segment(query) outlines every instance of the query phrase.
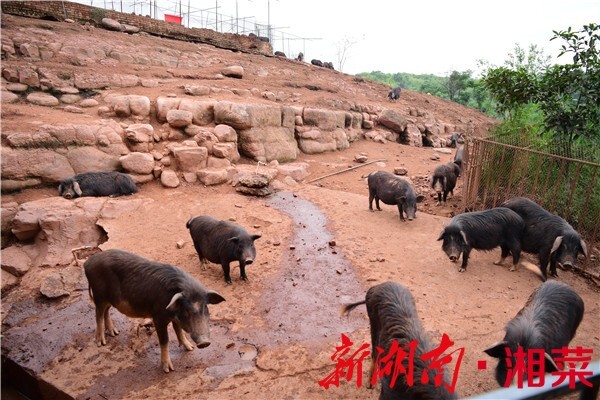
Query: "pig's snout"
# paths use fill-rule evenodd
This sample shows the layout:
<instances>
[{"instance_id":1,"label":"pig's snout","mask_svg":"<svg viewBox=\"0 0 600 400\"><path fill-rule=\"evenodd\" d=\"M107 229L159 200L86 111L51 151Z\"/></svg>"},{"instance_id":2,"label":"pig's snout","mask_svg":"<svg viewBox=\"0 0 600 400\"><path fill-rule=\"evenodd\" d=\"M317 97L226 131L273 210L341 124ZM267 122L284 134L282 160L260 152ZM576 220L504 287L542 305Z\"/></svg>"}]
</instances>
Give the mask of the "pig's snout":
<instances>
[{"instance_id":1,"label":"pig's snout","mask_svg":"<svg viewBox=\"0 0 600 400\"><path fill-rule=\"evenodd\" d=\"M407 219L409 220L407 221L411 221L415 218L409 216Z\"/></svg>"},{"instance_id":2,"label":"pig's snout","mask_svg":"<svg viewBox=\"0 0 600 400\"><path fill-rule=\"evenodd\" d=\"M252 264L254 260L252 259L254 258L246 258L245 260L245 264L248 265Z\"/></svg>"},{"instance_id":3,"label":"pig's snout","mask_svg":"<svg viewBox=\"0 0 600 400\"><path fill-rule=\"evenodd\" d=\"M65 193L63 196L65 197L63 198L70 199L72 198L72 195L69 193Z\"/></svg>"},{"instance_id":4,"label":"pig's snout","mask_svg":"<svg viewBox=\"0 0 600 400\"><path fill-rule=\"evenodd\" d=\"M209 336L201 336L197 341L196 339L196 344L198 348L203 348L207 347L211 344Z\"/></svg>"},{"instance_id":5,"label":"pig's snout","mask_svg":"<svg viewBox=\"0 0 600 400\"><path fill-rule=\"evenodd\" d=\"M458 256L454 255L450 255L449 258L452 262L457 262L458 258Z\"/></svg>"}]
</instances>

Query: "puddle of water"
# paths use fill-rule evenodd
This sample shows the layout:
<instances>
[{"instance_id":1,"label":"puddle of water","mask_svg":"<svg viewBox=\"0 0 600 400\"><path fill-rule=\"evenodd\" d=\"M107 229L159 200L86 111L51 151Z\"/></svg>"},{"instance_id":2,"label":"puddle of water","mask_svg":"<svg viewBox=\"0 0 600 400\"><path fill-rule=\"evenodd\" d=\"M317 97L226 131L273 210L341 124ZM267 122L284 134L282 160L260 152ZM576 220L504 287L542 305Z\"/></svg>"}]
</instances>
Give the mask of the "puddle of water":
<instances>
[{"instance_id":1,"label":"puddle of water","mask_svg":"<svg viewBox=\"0 0 600 400\"><path fill-rule=\"evenodd\" d=\"M365 328L364 323L359 320L350 321L340 316L340 307L343 303L360 300L364 295L364 291L354 273L352 265L337 248L329 245L333 238L326 226L328 220L316 205L289 192L279 192L270 198L269 205L289 215L293 220L295 228L288 246L292 248L282 261L281 274L271 283L272 291L265 293L262 300L264 308L269 310L267 315L271 330L263 339L269 344L288 344L292 342L300 342L321 340L325 338L339 337L341 333L351 332L358 328Z\"/></svg>"}]
</instances>

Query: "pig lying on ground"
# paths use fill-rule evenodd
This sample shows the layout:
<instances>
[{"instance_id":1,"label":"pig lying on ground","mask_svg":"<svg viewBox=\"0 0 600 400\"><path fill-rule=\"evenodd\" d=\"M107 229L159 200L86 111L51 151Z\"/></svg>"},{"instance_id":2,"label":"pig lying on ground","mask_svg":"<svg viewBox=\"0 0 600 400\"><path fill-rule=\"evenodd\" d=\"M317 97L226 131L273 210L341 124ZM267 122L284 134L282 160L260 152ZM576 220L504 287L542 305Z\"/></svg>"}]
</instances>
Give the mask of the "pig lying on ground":
<instances>
[{"instance_id":1,"label":"pig lying on ground","mask_svg":"<svg viewBox=\"0 0 600 400\"><path fill-rule=\"evenodd\" d=\"M576 263L578 254L582 253L587 259L587 246L578 233L562 218L549 212L539 205L531 200L523 197L517 197L507 201L501 206L511 209L521 216L525 225L522 241L522 250L529 253L537 254L540 262L540 268L543 274L542 279L546 281L548 262L550 262L550 273L557 278L556 264L567 267L571 267Z\"/></svg>"},{"instance_id":2,"label":"pig lying on ground","mask_svg":"<svg viewBox=\"0 0 600 400\"><path fill-rule=\"evenodd\" d=\"M240 268L240 275L243 280L248 280L245 270L245 266L253 263L256 256L256 250L253 242L262 236L257 234L251 235L242 227L236 224L226 221L219 220L210 216L198 216L187 221L186 226L189 230L201 263L201 267L205 270L205 264L207 260L213 263L221 264L223 270L226 283L231 284L230 269L230 263L238 260Z\"/></svg>"},{"instance_id":3,"label":"pig lying on ground","mask_svg":"<svg viewBox=\"0 0 600 400\"><path fill-rule=\"evenodd\" d=\"M512 210L503 207L477 212L468 212L454 216L437 239L443 241L442 248L452 262L456 262L462 253L462 264L458 272L466 271L469 256L472 249L491 250L499 246L502 248L501 259L494 264L501 265L510 252L513 257L513 266L510 270L515 271L519 262L521 250L521 238L524 228L524 224L522 218Z\"/></svg>"},{"instance_id":4,"label":"pig lying on ground","mask_svg":"<svg viewBox=\"0 0 600 400\"><path fill-rule=\"evenodd\" d=\"M59 195L67 199L89 196L113 196L129 195L137 192L137 187L135 183L129 175L118 172L89 172L76 175L72 177L61 180L58 189Z\"/></svg>"},{"instance_id":5,"label":"pig lying on ground","mask_svg":"<svg viewBox=\"0 0 600 400\"><path fill-rule=\"evenodd\" d=\"M372 364L369 376L371 383L375 383L373 375L381 376L381 391L379 399L428 399L433 400L456 399L455 395L448 390L447 381L444 377L440 385L435 387L435 370L427 368L426 363L420 356L429 352L434 349L429 337L422 325L418 316L414 300L409 290L404 286L391 282L385 282L370 288L367 292L365 300L343 306L342 313L347 314L358 305L366 304L370 325L372 345ZM382 372L379 355L388 355L395 341L403 350L411 341L416 341L415 353L413 359L413 369L414 381L411 385L407 380L407 374L400 373L393 387L390 375ZM400 362L407 372L410 367L406 357ZM423 383L421 376L428 375L428 383ZM395 365L394 360L389 361Z\"/></svg>"},{"instance_id":6,"label":"pig lying on ground","mask_svg":"<svg viewBox=\"0 0 600 400\"><path fill-rule=\"evenodd\" d=\"M107 250L91 256L84 264L85 274L89 283L89 292L96 309L96 342L98 346L106 345L105 328L111 337L119 333L109 315L111 305L122 313L133 318L152 318L159 340L161 351L161 365L165 373L174 370L170 357L168 347L169 342L167 328L169 323L172 323L180 345L190 352L195 347L186 337L183 331L187 331L198 348L210 346L209 315L207 304L217 304L225 300L220 294L206 289L187 273L177 267L149 260L137 255L120 250Z\"/></svg>"},{"instance_id":7,"label":"pig lying on ground","mask_svg":"<svg viewBox=\"0 0 600 400\"><path fill-rule=\"evenodd\" d=\"M508 373L516 364L515 354L520 346L525 356L525 364L523 378L524 383L528 381L526 373L531 369L526 364L530 364L534 372L540 372L540 365L528 357L528 350L538 349L544 352L543 356L546 374L559 369L552 357L560 357L559 353L553 356L553 350L559 350L568 345L575 335L584 313L584 303L582 299L572 288L565 284L557 281L548 281L539 286L530 296L525 305L507 325L504 339L483 351L492 357L499 359L495 374L498 385L505 386L511 383L512 377ZM512 368L506 362L511 362ZM506 352L510 349L510 354Z\"/></svg>"},{"instance_id":8,"label":"pig lying on ground","mask_svg":"<svg viewBox=\"0 0 600 400\"><path fill-rule=\"evenodd\" d=\"M369 201L369 210L373 211L372 203L375 198L377 210L381 212L380 203L380 199L384 204L393 205L397 205L401 220L405 221L404 214L405 212L409 221L413 220L416 216L417 207L416 204L424 199L424 196L415 194L413 187L405 180L393 174L383 171L376 171L368 175Z\"/></svg>"}]
</instances>

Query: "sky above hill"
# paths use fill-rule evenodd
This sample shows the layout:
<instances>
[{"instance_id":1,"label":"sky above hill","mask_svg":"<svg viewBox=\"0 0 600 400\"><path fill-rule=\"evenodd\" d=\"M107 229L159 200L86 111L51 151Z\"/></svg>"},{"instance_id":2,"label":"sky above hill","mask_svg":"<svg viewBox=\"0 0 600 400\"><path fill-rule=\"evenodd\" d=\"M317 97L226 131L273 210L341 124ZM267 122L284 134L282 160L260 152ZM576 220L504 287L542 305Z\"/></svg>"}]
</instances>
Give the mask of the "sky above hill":
<instances>
[{"instance_id":1,"label":"sky above hill","mask_svg":"<svg viewBox=\"0 0 600 400\"><path fill-rule=\"evenodd\" d=\"M182 15L184 24L194 26L215 29L215 23L220 31L246 33L254 31L263 36L269 36L266 26L270 24L274 50L283 51L289 57L296 57L299 51L304 53L306 62L315 59L332 62L339 69L340 52L346 49L346 59L342 71L352 74L379 70L386 73L405 72L417 74L429 73L444 76L455 70L460 71L471 70L477 73L477 61L483 59L495 65L502 65L517 43L524 49L534 44L543 49L545 54L553 57L553 62L570 62L566 55L556 60L562 40L550 41L554 30L566 30L569 26L576 30L591 22L600 22L600 0L506 0L499 2L468 0L425 0L408 2L396 0L373 0L365 2L334 0L155 0L119 1L77 0L81 3L131 12L135 4L136 13L150 14L150 4L156 4L157 16L162 19L165 13Z\"/></svg>"}]
</instances>

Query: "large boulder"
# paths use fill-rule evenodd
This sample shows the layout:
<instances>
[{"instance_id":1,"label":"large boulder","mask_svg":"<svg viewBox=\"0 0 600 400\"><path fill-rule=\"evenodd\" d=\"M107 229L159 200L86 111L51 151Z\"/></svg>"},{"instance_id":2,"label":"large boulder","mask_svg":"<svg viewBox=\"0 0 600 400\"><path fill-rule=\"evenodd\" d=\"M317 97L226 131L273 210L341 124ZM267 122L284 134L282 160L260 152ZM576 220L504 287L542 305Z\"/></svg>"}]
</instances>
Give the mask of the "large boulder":
<instances>
[{"instance_id":1,"label":"large boulder","mask_svg":"<svg viewBox=\"0 0 600 400\"><path fill-rule=\"evenodd\" d=\"M51 150L45 149L12 149L2 145L1 152L1 163L3 186L4 188L4 180L25 180L31 178L38 178L45 182L57 182L65 178L75 174L66 156L57 153Z\"/></svg>"},{"instance_id":2,"label":"large boulder","mask_svg":"<svg viewBox=\"0 0 600 400\"><path fill-rule=\"evenodd\" d=\"M176 128L184 128L192 124L192 119L193 115L190 111L182 110L169 110L167 113L167 121L171 127Z\"/></svg>"},{"instance_id":3,"label":"large boulder","mask_svg":"<svg viewBox=\"0 0 600 400\"><path fill-rule=\"evenodd\" d=\"M154 158L151 154L138 152L133 152L119 158L123 168L126 172L130 172L134 174L145 175L152 174L154 167Z\"/></svg>"},{"instance_id":4,"label":"large boulder","mask_svg":"<svg viewBox=\"0 0 600 400\"><path fill-rule=\"evenodd\" d=\"M244 71L243 67L239 66L230 66L225 68L220 72L223 76L235 78L239 79L243 78L244 72Z\"/></svg>"},{"instance_id":5,"label":"large boulder","mask_svg":"<svg viewBox=\"0 0 600 400\"><path fill-rule=\"evenodd\" d=\"M119 156L107 154L94 147L76 147L68 149L67 158L76 175L77 174L86 172L105 171L115 171L119 169L120 165Z\"/></svg>"},{"instance_id":6,"label":"large boulder","mask_svg":"<svg viewBox=\"0 0 600 400\"><path fill-rule=\"evenodd\" d=\"M397 133L402 133L406 130L407 123L406 119L400 114L396 111L391 109L384 109L378 118L378 123L392 130Z\"/></svg>"},{"instance_id":7,"label":"large boulder","mask_svg":"<svg viewBox=\"0 0 600 400\"><path fill-rule=\"evenodd\" d=\"M241 104L226 102L219 102L214 105L215 119L215 123L228 125L238 130L249 129L255 127L281 127L281 107L275 106L256 104Z\"/></svg>"},{"instance_id":8,"label":"large boulder","mask_svg":"<svg viewBox=\"0 0 600 400\"><path fill-rule=\"evenodd\" d=\"M204 147L196 147L180 146L173 149L174 156L177 161L179 168L182 172L195 172L207 166L208 154L208 150Z\"/></svg>"},{"instance_id":9,"label":"large boulder","mask_svg":"<svg viewBox=\"0 0 600 400\"><path fill-rule=\"evenodd\" d=\"M276 167L279 173L285 176L289 176L296 181L301 181L311 174L308 172L309 164L307 163L290 163L286 164L282 164Z\"/></svg>"},{"instance_id":10,"label":"large boulder","mask_svg":"<svg viewBox=\"0 0 600 400\"><path fill-rule=\"evenodd\" d=\"M338 126L338 117L336 112L328 110L318 109L305 108L303 116L304 125L314 126L319 128L319 130L326 131L330 131L336 129Z\"/></svg>"},{"instance_id":11,"label":"large boulder","mask_svg":"<svg viewBox=\"0 0 600 400\"><path fill-rule=\"evenodd\" d=\"M162 123L167 122L167 114L169 110L178 109L180 103L182 99L178 98L162 97L158 97L156 100L156 109L157 107L156 114L157 120Z\"/></svg>"},{"instance_id":12,"label":"large boulder","mask_svg":"<svg viewBox=\"0 0 600 400\"><path fill-rule=\"evenodd\" d=\"M292 161L296 159L298 154L298 145L291 130L282 127L269 126L265 127L257 127L239 131L239 139L238 148L242 154L257 161L268 162L275 160L282 162Z\"/></svg>"},{"instance_id":13,"label":"large boulder","mask_svg":"<svg viewBox=\"0 0 600 400\"><path fill-rule=\"evenodd\" d=\"M59 105L60 101L55 97L50 94L43 92L33 92L26 97L27 101L33 104L37 105L50 107Z\"/></svg>"},{"instance_id":14,"label":"large boulder","mask_svg":"<svg viewBox=\"0 0 600 400\"><path fill-rule=\"evenodd\" d=\"M148 124L130 124L125 130L125 136L130 147L132 151L143 152L148 152L150 149L150 143L152 142L154 130L152 125Z\"/></svg>"},{"instance_id":15,"label":"large boulder","mask_svg":"<svg viewBox=\"0 0 600 400\"><path fill-rule=\"evenodd\" d=\"M321 131L315 128L307 131L302 131L298 133L299 138L298 141L298 145L301 151L307 154L317 154L325 152L334 151L339 147L332 131Z\"/></svg>"},{"instance_id":16,"label":"large boulder","mask_svg":"<svg viewBox=\"0 0 600 400\"><path fill-rule=\"evenodd\" d=\"M219 142L237 142L238 139L236 131L230 126L224 124L220 124L215 126L213 132L217 138Z\"/></svg>"},{"instance_id":17,"label":"large boulder","mask_svg":"<svg viewBox=\"0 0 600 400\"><path fill-rule=\"evenodd\" d=\"M206 168L198 171L197 174L198 179L204 186L210 186L222 184L228 181L228 173L226 169L222 168Z\"/></svg>"},{"instance_id":18,"label":"large boulder","mask_svg":"<svg viewBox=\"0 0 600 400\"><path fill-rule=\"evenodd\" d=\"M214 122L214 111L215 101L197 101L190 99L182 99L177 108L181 111L187 111L191 112L192 116L192 124L202 126L208 125Z\"/></svg>"}]
</instances>

